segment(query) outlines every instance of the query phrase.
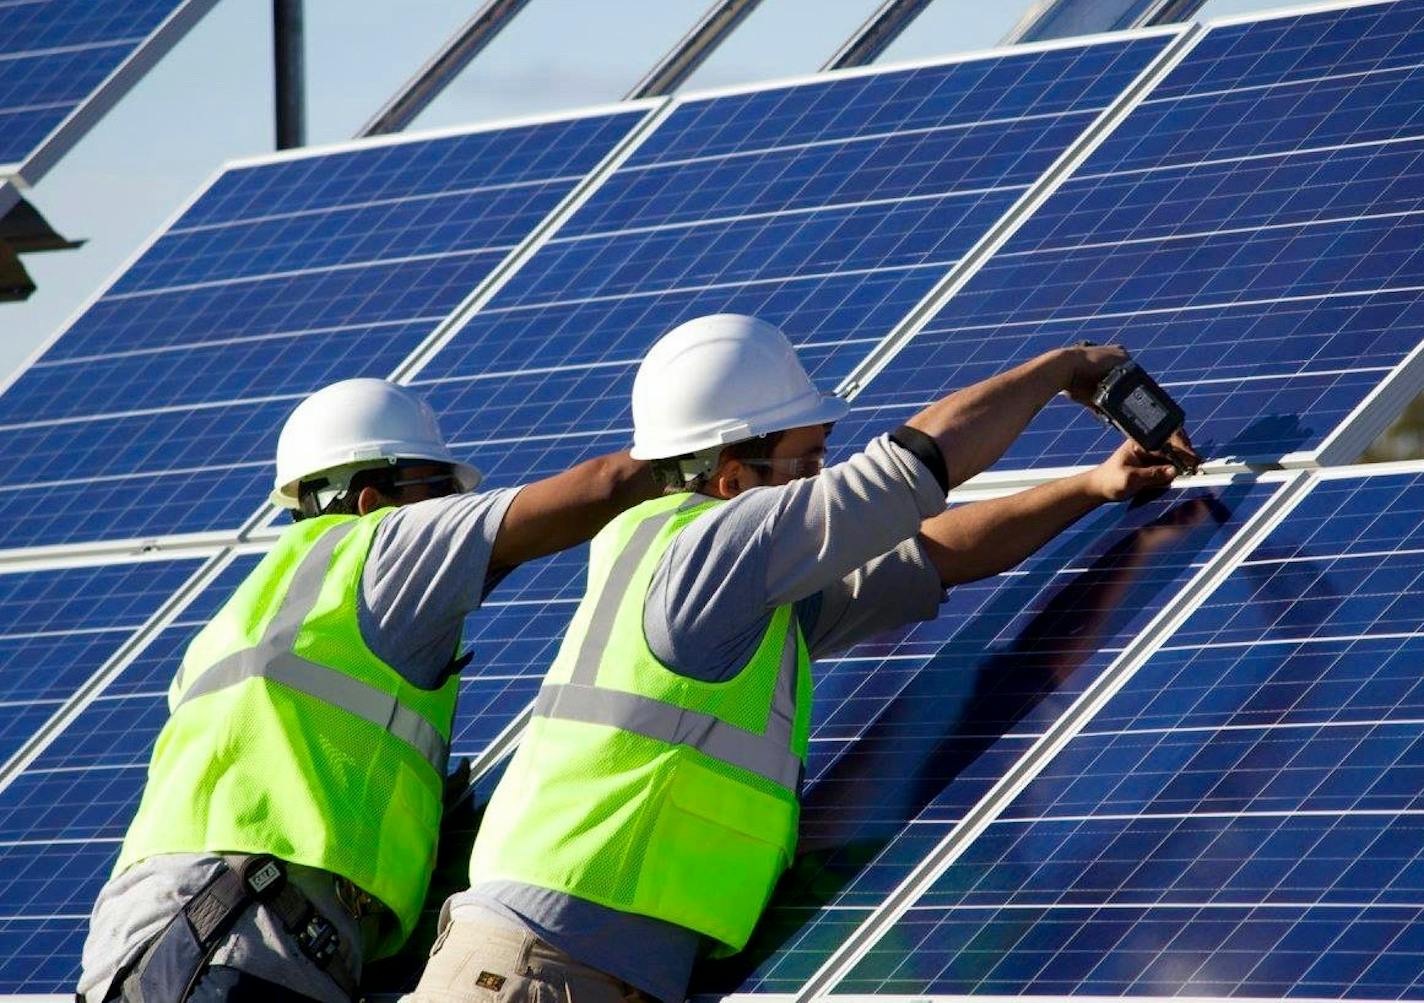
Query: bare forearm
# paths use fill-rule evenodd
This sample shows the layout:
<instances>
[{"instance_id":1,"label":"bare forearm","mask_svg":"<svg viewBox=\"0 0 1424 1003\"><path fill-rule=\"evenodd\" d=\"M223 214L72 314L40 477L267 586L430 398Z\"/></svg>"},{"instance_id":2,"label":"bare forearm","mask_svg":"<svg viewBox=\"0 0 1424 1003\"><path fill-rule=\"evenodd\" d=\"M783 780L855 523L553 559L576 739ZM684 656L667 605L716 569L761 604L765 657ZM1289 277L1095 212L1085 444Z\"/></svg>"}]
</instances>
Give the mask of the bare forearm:
<instances>
[{"instance_id":1,"label":"bare forearm","mask_svg":"<svg viewBox=\"0 0 1424 1003\"><path fill-rule=\"evenodd\" d=\"M500 530L491 560L495 567L509 567L582 543L597 533L606 523L625 510L659 493L647 463L631 459L625 451L590 459L556 476L525 486L511 504Z\"/></svg>"},{"instance_id":2,"label":"bare forearm","mask_svg":"<svg viewBox=\"0 0 1424 1003\"><path fill-rule=\"evenodd\" d=\"M984 470L998 459L1034 416L1053 396L1067 387L1073 374L1072 360L1066 352L1054 351L1040 356L1013 369L951 394L921 411L907 423L935 439L944 455L951 488Z\"/></svg>"},{"instance_id":3,"label":"bare forearm","mask_svg":"<svg viewBox=\"0 0 1424 1003\"><path fill-rule=\"evenodd\" d=\"M922 523L920 538L943 583L947 586L977 580L1007 571L1032 554L1068 526L1107 500L1094 482L1094 475L1089 472L1040 485L1009 496L955 507Z\"/></svg>"}]
</instances>

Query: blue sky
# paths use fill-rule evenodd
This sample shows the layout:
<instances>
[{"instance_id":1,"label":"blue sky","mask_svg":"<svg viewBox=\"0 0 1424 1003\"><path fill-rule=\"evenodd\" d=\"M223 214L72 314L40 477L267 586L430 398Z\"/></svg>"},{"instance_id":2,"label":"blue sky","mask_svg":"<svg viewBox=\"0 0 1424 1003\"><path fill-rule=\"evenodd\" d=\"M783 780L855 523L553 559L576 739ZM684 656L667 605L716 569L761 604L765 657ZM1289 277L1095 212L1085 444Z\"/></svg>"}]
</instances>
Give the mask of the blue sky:
<instances>
[{"instance_id":1,"label":"blue sky","mask_svg":"<svg viewBox=\"0 0 1424 1003\"><path fill-rule=\"evenodd\" d=\"M60 233L90 241L79 251L27 256L26 263L40 289L27 303L1 305L0 378L11 372L66 323L221 164L231 159L272 150L271 4L266 0L221 0L212 11L29 195ZM618 100L695 21L709 0L533 0L488 50L434 102L413 128L445 127ZM346 141L477 7L477 0L306 0L308 80L308 142L316 144ZM881 0L766 0L685 86L688 90L814 72ZM936 0L880 61L891 62L993 47L1029 6L1028 0ZM1279 6L1268 0L1209 0L1204 17Z\"/></svg>"}]
</instances>

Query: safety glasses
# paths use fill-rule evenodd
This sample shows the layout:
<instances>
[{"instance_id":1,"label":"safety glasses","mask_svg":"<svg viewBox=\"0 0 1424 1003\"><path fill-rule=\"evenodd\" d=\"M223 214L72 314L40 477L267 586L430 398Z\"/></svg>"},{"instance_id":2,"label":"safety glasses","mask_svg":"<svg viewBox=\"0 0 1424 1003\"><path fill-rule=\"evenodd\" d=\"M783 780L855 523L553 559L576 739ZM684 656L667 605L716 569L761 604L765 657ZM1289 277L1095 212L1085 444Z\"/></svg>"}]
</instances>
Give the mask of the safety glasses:
<instances>
[{"instance_id":1,"label":"safety glasses","mask_svg":"<svg viewBox=\"0 0 1424 1003\"><path fill-rule=\"evenodd\" d=\"M792 480L813 476L819 473L823 466L823 459L819 457L791 457L787 458L740 459L739 462L748 466L768 468L782 473Z\"/></svg>"},{"instance_id":2,"label":"safety glasses","mask_svg":"<svg viewBox=\"0 0 1424 1003\"><path fill-rule=\"evenodd\" d=\"M462 492L460 485L454 473L443 473L417 478L398 479L388 482L391 489L400 489L419 486L429 486L433 496L443 496Z\"/></svg>"}]
</instances>

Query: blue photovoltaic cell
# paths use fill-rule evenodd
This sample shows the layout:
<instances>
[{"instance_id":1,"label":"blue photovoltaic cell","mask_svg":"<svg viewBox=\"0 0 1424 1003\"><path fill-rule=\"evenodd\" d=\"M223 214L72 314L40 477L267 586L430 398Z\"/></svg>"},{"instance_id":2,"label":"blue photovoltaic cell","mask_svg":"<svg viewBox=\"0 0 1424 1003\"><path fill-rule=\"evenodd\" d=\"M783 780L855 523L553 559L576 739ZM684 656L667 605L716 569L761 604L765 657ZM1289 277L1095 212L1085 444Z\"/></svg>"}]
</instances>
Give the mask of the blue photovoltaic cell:
<instances>
[{"instance_id":1,"label":"blue photovoltaic cell","mask_svg":"<svg viewBox=\"0 0 1424 1003\"><path fill-rule=\"evenodd\" d=\"M1403 0L1213 29L887 367L857 400L857 418L884 426L942 392L1044 351L1085 339L1126 344L1184 406L1197 444L1206 456L1268 459L1317 448L1424 338L1424 28L1424 2ZM1116 436L1061 402L1053 404L999 464L1002 469L1081 464L1112 447Z\"/></svg>"},{"instance_id":2,"label":"blue photovoltaic cell","mask_svg":"<svg viewBox=\"0 0 1424 1003\"><path fill-rule=\"evenodd\" d=\"M830 387L891 329L1102 110L1162 51L1171 36L1067 46L685 100L422 372L417 380L462 446L476 448L493 480L553 471L581 456L628 444L628 401L635 364L658 336L692 316L717 312L748 312L784 326L818 381Z\"/></svg>"},{"instance_id":3,"label":"blue photovoltaic cell","mask_svg":"<svg viewBox=\"0 0 1424 1003\"><path fill-rule=\"evenodd\" d=\"M703 969L698 980L709 991L788 992L797 989L1045 730L1279 486L1272 484L1243 484L1221 488L1176 490L1145 504L1106 507L1090 515L1009 574L951 589L938 619L817 663L811 751L801 828L803 855L780 891L745 958Z\"/></svg>"},{"instance_id":4,"label":"blue photovoltaic cell","mask_svg":"<svg viewBox=\"0 0 1424 1003\"><path fill-rule=\"evenodd\" d=\"M79 958L91 907L118 854L120 841L136 808L154 739L167 716L166 691L186 643L256 562L256 557L239 557L130 663L13 782L0 791L0 976L0 993L72 992L79 970ZM185 561L183 566L190 575L198 562Z\"/></svg>"},{"instance_id":5,"label":"blue photovoltaic cell","mask_svg":"<svg viewBox=\"0 0 1424 1003\"><path fill-rule=\"evenodd\" d=\"M587 549L582 547L522 566L503 579L478 610L467 619L463 640L466 652L473 656L464 674L452 745L452 757L476 757L533 699L563 637L564 631L585 589Z\"/></svg>"},{"instance_id":6,"label":"blue photovoltaic cell","mask_svg":"<svg viewBox=\"0 0 1424 1003\"><path fill-rule=\"evenodd\" d=\"M102 83L183 4L177 0L44 0L14 0L0 5L0 165L17 165L27 159L60 123L95 93Z\"/></svg>"},{"instance_id":7,"label":"blue photovoltaic cell","mask_svg":"<svg viewBox=\"0 0 1424 1003\"><path fill-rule=\"evenodd\" d=\"M245 522L264 499L278 427L300 397L336 379L391 373L645 114L638 106L627 111L299 155L226 170L0 398L0 455L19 475L0 487L0 547L230 528Z\"/></svg>"},{"instance_id":8,"label":"blue photovoltaic cell","mask_svg":"<svg viewBox=\"0 0 1424 1003\"><path fill-rule=\"evenodd\" d=\"M0 574L0 701L0 764L7 760L142 625L198 566L195 560L149 562Z\"/></svg>"},{"instance_id":9,"label":"blue photovoltaic cell","mask_svg":"<svg viewBox=\"0 0 1424 1003\"><path fill-rule=\"evenodd\" d=\"M1413 998L1424 992L1424 744L1420 625L1424 618L1424 473L1322 480L922 898L837 990L863 992Z\"/></svg>"}]
</instances>

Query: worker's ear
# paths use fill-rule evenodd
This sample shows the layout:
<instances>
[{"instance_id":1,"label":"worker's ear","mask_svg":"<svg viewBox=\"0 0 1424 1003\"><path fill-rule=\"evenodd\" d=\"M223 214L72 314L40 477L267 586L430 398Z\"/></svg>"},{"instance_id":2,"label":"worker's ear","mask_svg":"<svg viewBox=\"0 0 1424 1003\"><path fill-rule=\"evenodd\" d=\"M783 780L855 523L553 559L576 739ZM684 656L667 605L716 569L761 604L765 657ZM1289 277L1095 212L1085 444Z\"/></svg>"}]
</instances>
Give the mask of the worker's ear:
<instances>
[{"instance_id":1,"label":"worker's ear","mask_svg":"<svg viewBox=\"0 0 1424 1003\"><path fill-rule=\"evenodd\" d=\"M727 459L719 467L710 480L710 486L714 495L724 499L731 499L757 483L750 468L734 459Z\"/></svg>"},{"instance_id":2,"label":"worker's ear","mask_svg":"<svg viewBox=\"0 0 1424 1003\"><path fill-rule=\"evenodd\" d=\"M357 498L357 508L359 515L364 516L383 507L388 507L394 503L374 487L366 486L361 489Z\"/></svg>"}]
</instances>

